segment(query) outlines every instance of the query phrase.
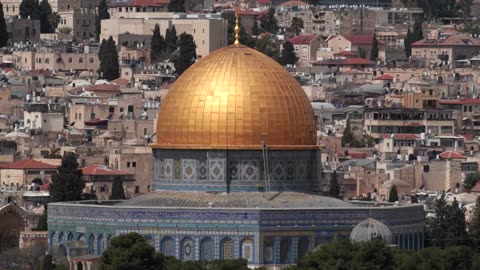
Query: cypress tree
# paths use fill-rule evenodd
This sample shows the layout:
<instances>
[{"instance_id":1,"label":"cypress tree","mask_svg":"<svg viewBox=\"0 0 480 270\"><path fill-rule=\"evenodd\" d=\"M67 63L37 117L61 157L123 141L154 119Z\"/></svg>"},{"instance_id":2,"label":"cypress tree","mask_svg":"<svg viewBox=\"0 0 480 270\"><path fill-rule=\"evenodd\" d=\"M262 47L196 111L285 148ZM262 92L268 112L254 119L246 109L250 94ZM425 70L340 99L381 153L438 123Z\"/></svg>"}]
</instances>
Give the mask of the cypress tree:
<instances>
[{"instance_id":1,"label":"cypress tree","mask_svg":"<svg viewBox=\"0 0 480 270\"><path fill-rule=\"evenodd\" d=\"M110 198L112 200L124 200L126 197L124 191L123 185L123 181L121 177L117 175L117 176L114 177L112 185L112 190Z\"/></svg>"},{"instance_id":2,"label":"cypress tree","mask_svg":"<svg viewBox=\"0 0 480 270\"><path fill-rule=\"evenodd\" d=\"M175 59L174 63L176 72L179 76L195 62L196 56L196 45L192 35L184 33L183 32L180 36L178 44L179 46L179 55Z\"/></svg>"},{"instance_id":3,"label":"cypress tree","mask_svg":"<svg viewBox=\"0 0 480 270\"><path fill-rule=\"evenodd\" d=\"M110 15L108 11L108 6L106 0L100 0L98 7L98 15L100 20L110 19Z\"/></svg>"},{"instance_id":4,"label":"cypress tree","mask_svg":"<svg viewBox=\"0 0 480 270\"><path fill-rule=\"evenodd\" d=\"M336 171L333 171L332 175L331 176L330 182L329 195L333 197L338 198L340 193L340 186L338 180L338 176Z\"/></svg>"},{"instance_id":5,"label":"cypress tree","mask_svg":"<svg viewBox=\"0 0 480 270\"><path fill-rule=\"evenodd\" d=\"M79 169L79 165L76 154L72 152L68 152L62 157L61 166L57 170L52 176L52 182L49 189L50 193L50 197L49 202L57 202L72 201L81 200L81 195L85 187L85 183L83 179L83 174L81 169Z\"/></svg>"},{"instance_id":6,"label":"cypress tree","mask_svg":"<svg viewBox=\"0 0 480 270\"><path fill-rule=\"evenodd\" d=\"M350 147L354 147L358 146L359 142L358 141L355 137L354 134L351 129L350 121L348 118L346 124L344 131L343 132L342 141L342 145L346 147L348 143L349 148Z\"/></svg>"},{"instance_id":7,"label":"cypress tree","mask_svg":"<svg viewBox=\"0 0 480 270\"><path fill-rule=\"evenodd\" d=\"M169 54L173 52L177 49L177 44L178 40L177 33L174 25L169 30L168 28L165 35L166 51Z\"/></svg>"},{"instance_id":8,"label":"cypress tree","mask_svg":"<svg viewBox=\"0 0 480 270\"><path fill-rule=\"evenodd\" d=\"M373 37L372 44L372 48L370 54L370 60L376 62L378 58L379 53L378 42L376 34L374 34Z\"/></svg>"},{"instance_id":9,"label":"cypress tree","mask_svg":"<svg viewBox=\"0 0 480 270\"><path fill-rule=\"evenodd\" d=\"M165 53L166 47L166 43L164 38L160 33L160 29L158 24L156 24L153 33L151 41L151 49L150 53L151 63L155 63L161 60L161 56Z\"/></svg>"},{"instance_id":10,"label":"cypress tree","mask_svg":"<svg viewBox=\"0 0 480 270\"><path fill-rule=\"evenodd\" d=\"M287 65L288 64L293 65L297 62L298 58L295 53L293 44L291 42L287 41L283 44L282 54L281 57L281 61L283 65Z\"/></svg>"},{"instance_id":11,"label":"cypress tree","mask_svg":"<svg viewBox=\"0 0 480 270\"><path fill-rule=\"evenodd\" d=\"M52 31L52 26L50 22L50 17L52 14L52 10L51 6L48 2L48 0L42 0L39 7L40 24L41 28L41 33L51 33Z\"/></svg>"},{"instance_id":12,"label":"cypress tree","mask_svg":"<svg viewBox=\"0 0 480 270\"><path fill-rule=\"evenodd\" d=\"M398 199L398 193L397 189L395 185L393 185L389 193L389 196L388 201L390 202L394 202L398 201L399 197Z\"/></svg>"},{"instance_id":13,"label":"cypress tree","mask_svg":"<svg viewBox=\"0 0 480 270\"><path fill-rule=\"evenodd\" d=\"M99 52L100 68L99 72L103 73L103 78L109 80L113 80L118 78L120 74L118 59L118 55L115 43L111 35L108 40L102 42Z\"/></svg>"},{"instance_id":14,"label":"cypress tree","mask_svg":"<svg viewBox=\"0 0 480 270\"><path fill-rule=\"evenodd\" d=\"M6 46L7 45L8 37L4 15L2 2L1 4L0 2L0 48L2 48Z\"/></svg>"},{"instance_id":15,"label":"cypress tree","mask_svg":"<svg viewBox=\"0 0 480 270\"><path fill-rule=\"evenodd\" d=\"M409 58L411 55L411 44L413 40L413 36L411 31L409 27L405 38L404 39L404 49L406 58Z\"/></svg>"},{"instance_id":16,"label":"cypress tree","mask_svg":"<svg viewBox=\"0 0 480 270\"><path fill-rule=\"evenodd\" d=\"M19 8L20 9L19 14L21 17L22 18L27 19L30 15L30 19L38 19L38 8L39 10L38 2L35 0L22 0L22 1Z\"/></svg>"},{"instance_id":17,"label":"cypress tree","mask_svg":"<svg viewBox=\"0 0 480 270\"><path fill-rule=\"evenodd\" d=\"M275 16L275 10L274 8L270 8L267 14L263 15L260 20L260 27L261 27L263 31L269 32L275 34L277 33L279 29L278 22Z\"/></svg>"}]
</instances>

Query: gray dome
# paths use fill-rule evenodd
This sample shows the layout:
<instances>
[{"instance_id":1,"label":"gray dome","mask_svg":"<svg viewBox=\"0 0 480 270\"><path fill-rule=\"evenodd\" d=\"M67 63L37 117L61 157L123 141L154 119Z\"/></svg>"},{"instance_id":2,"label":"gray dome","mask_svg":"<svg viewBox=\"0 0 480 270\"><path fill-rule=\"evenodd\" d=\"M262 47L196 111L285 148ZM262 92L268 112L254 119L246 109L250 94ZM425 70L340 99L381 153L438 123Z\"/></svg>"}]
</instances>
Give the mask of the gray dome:
<instances>
[{"instance_id":1,"label":"gray dome","mask_svg":"<svg viewBox=\"0 0 480 270\"><path fill-rule=\"evenodd\" d=\"M374 238L379 236L383 239L388 243L392 243L392 234L389 228L383 223L377 220L372 218L367 219L362 221L355 226L352 231L350 235L350 240L360 242L367 242Z\"/></svg>"}]
</instances>

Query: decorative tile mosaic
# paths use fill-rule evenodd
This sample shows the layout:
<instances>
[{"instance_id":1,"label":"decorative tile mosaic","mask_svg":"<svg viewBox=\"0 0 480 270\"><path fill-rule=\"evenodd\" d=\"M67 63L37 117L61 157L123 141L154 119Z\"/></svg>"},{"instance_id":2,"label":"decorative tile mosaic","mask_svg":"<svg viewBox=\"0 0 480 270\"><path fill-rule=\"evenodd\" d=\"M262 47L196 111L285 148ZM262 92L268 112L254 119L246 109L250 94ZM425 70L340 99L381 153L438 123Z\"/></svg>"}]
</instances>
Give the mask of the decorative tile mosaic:
<instances>
[{"instance_id":1,"label":"decorative tile mosaic","mask_svg":"<svg viewBox=\"0 0 480 270\"><path fill-rule=\"evenodd\" d=\"M222 159L210 159L209 162L209 180L212 181L224 181L225 179L225 161Z\"/></svg>"},{"instance_id":2,"label":"decorative tile mosaic","mask_svg":"<svg viewBox=\"0 0 480 270\"><path fill-rule=\"evenodd\" d=\"M164 170L165 175L164 179L168 181L172 181L173 179L173 159L165 159L164 166Z\"/></svg>"},{"instance_id":3,"label":"decorative tile mosaic","mask_svg":"<svg viewBox=\"0 0 480 270\"><path fill-rule=\"evenodd\" d=\"M241 171L241 179L244 180L253 181L257 181L259 178L258 161L254 160L247 160L249 161L244 161L242 162Z\"/></svg>"},{"instance_id":4,"label":"decorative tile mosaic","mask_svg":"<svg viewBox=\"0 0 480 270\"><path fill-rule=\"evenodd\" d=\"M198 172L198 179L202 180L206 180L207 179L208 173L207 166L205 161L200 161L199 164L198 168L197 166Z\"/></svg>"},{"instance_id":5,"label":"decorative tile mosaic","mask_svg":"<svg viewBox=\"0 0 480 270\"><path fill-rule=\"evenodd\" d=\"M173 175L174 173L174 179L177 180L182 180L182 165L180 160L174 160L174 170Z\"/></svg>"},{"instance_id":6,"label":"decorative tile mosaic","mask_svg":"<svg viewBox=\"0 0 480 270\"><path fill-rule=\"evenodd\" d=\"M197 179L196 170L197 172L196 160L192 159L182 159L182 180L195 180Z\"/></svg>"}]
</instances>

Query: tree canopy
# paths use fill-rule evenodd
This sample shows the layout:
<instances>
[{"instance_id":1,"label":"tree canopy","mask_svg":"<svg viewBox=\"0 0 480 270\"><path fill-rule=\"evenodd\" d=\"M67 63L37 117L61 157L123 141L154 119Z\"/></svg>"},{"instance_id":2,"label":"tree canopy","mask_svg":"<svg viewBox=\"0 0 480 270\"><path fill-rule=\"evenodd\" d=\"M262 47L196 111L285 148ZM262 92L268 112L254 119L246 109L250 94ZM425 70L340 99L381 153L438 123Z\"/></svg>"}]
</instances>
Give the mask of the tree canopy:
<instances>
[{"instance_id":1,"label":"tree canopy","mask_svg":"<svg viewBox=\"0 0 480 270\"><path fill-rule=\"evenodd\" d=\"M152 63L156 63L160 61L162 57L165 53L167 48L167 46L166 42L164 38L160 33L160 29L158 24L155 24L155 26L151 40L151 45L150 58Z\"/></svg>"},{"instance_id":2,"label":"tree canopy","mask_svg":"<svg viewBox=\"0 0 480 270\"><path fill-rule=\"evenodd\" d=\"M57 202L74 201L81 200L81 196L84 188L85 188L85 183L83 179L83 174L81 169L79 169L79 164L77 160L77 155L72 152L68 152L62 157L61 166L57 170L52 176L52 182L49 188L50 193L50 197L49 202Z\"/></svg>"},{"instance_id":3,"label":"tree canopy","mask_svg":"<svg viewBox=\"0 0 480 270\"><path fill-rule=\"evenodd\" d=\"M5 19L3 9L3 5L4 4L0 3L0 48L2 48L6 46L8 41L8 34L7 32Z\"/></svg>"},{"instance_id":4,"label":"tree canopy","mask_svg":"<svg viewBox=\"0 0 480 270\"><path fill-rule=\"evenodd\" d=\"M38 0L22 0L22 1L19 8L20 9L19 14L22 18L26 19L30 17L30 19L39 19L40 17L40 13Z\"/></svg>"},{"instance_id":5,"label":"tree canopy","mask_svg":"<svg viewBox=\"0 0 480 270\"><path fill-rule=\"evenodd\" d=\"M293 19L292 17L291 27L290 25L290 30L296 34L297 35L299 35L304 27L304 23L303 19L298 17L294 17Z\"/></svg>"},{"instance_id":6,"label":"tree canopy","mask_svg":"<svg viewBox=\"0 0 480 270\"><path fill-rule=\"evenodd\" d=\"M260 25L261 29L265 32L269 32L270 33L275 34L278 32L279 28L278 22L275 16L275 10L274 8L270 8L267 14L263 15L260 19Z\"/></svg>"},{"instance_id":7,"label":"tree canopy","mask_svg":"<svg viewBox=\"0 0 480 270\"><path fill-rule=\"evenodd\" d=\"M291 65L295 65L298 60L298 58L295 53L293 44L291 42L287 41L283 44L283 46L281 56L281 64L286 65L290 64Z\"/></svg>"},{"instance_id":8,"label":"tree canopy","mask_svg":"<svg viewBox=\"0 0 480 270\"><path fill-rule=\"evenodd\" d=\"M266 35L263 37L258 39L255 43L255 49L259 51L277 61L280 61L280 53L278 48L275 43L270 36Z\"/></svg>"},{"instance_id":9,"label":"tree canopy","mask_svg":"<svg viewBox=\"0 0 480 270\"><path fill-rule=\"evenodd\" d=\"M103 39L99 51L100 68L99 71L104 79L111 80L117 79L120 74L120 69L118 59L118 53L116 47L115 41L113 39L111 35L108 40Z\"/></svg>"},{"instance_id":10,"label":"tree canopy","mask_svg":"<svg viewBox=\"0 0 480 270\"><path fill-rule=\"evenodd\" d=\"M376 34L374 34L373 37L372 44L372 48L370 52L370 60L374 62L376 62L378 59L379 55L379 51L378 42Z\"/></svg>"},{"instance_id":11,"label":"tree canopy","mask_svg":"<svg viewBox=\"0 0 480 270\"><path fill-rule=\"evenodd\" d=\"M114 177L112 184L112 189L110 199L113 200L122 200L126 199L126 198L123 185L123 181L121 177L121 176L118 175Z\"/></svg>"},{"instance_id":12,"label":"tree canopy","mask_svg":"<svg viewBox=\"0 0 480 270\"><path fill-rule=\"evenodd\" d=\"M192 35L184 33L182 33L179 38L178 44L179 48L179 54L175 58L174 63L176 72L179 76L192 65L196 60L196 45Z\"/></svg>"},{"instance_id":13,"label":"tree canopy","mask_svg":"<svg viewBox=\"0 0 480 270\"><path fill-rule=\"evenodd\" d=\"M41 33L51 33L55 30L52 26L50 22L50 18L52 14L52 10L51 6L48 1L49 0L43 0L40 2L39 9L40 23Z\"/></svg>"},{"instance_id":14,"label":"tree canopy","mask_svg":"<svg viewBox=\"0 0 480 270\"><path fill-rule=\"evenodd\" d=\"M178 47L178 38L175 26L171 26L173 27L167 29L165 34L166 52L168 54L170 54L175 51Z\"/></svg>"},{"instance_id":15,"label":"tree canopy","mask_svg":"<svg viewBox=\"0 0 480 270\"><path fill-rule=\"evenodd\" d=\"M469 173L471 174L467 174L465 179L463 183L464 187L467 191L470 191L477 183L480 179L480 174L478 173Z\"/></svg>"}]
</instances>

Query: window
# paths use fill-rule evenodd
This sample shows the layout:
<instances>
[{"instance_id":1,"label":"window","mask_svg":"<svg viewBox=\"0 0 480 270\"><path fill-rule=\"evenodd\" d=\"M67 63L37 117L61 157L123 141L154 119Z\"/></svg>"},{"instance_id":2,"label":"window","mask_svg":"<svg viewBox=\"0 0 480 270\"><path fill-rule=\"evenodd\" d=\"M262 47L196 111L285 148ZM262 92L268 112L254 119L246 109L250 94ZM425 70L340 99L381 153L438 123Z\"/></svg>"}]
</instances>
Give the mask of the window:
<instances>
[{"instance_id":1,"label":"window","mask_svg":"<svg viewBox=\"0 0 480 270\"><path fill-rule=\"evenodd\" d=\"M215 251L214 242L211 238L207 237L202 240L200 244L200 259L203 260L214 260L215 255Z\"/></svg>"},{"instance_id":2,"label":"window","mask_svg":"<svg viewBox=\"0 0 480 270\"><path fill-rule=\"evenodd\" d=\"M181 249L182 247L181 255L181 259L182 261L186 261L193 260L194 258L194 254L193 250L194 248L192 239L187 237L182 240Z\"/></svg>"},{"instance_id":3,"label":"window","mask_svg":"<svg viewBox=\"0 0 480 270\"><path fill-rule=\"evenodd\" d=\"M131 163L130 162L125 163L128 165L126 165L128 169L129 167L130 169Z\"/></svg>"},{"instance_id":4,"label":"window","mask_svg":"<svg viewBox=\"0 0 480 270\"><path fill-rule=\"evenodd\" d=\"M147 135L148 133L148 128L144 128L144 135Z\"/></svg>"},{"instance_id":5,"label":"window","mask_svg":"<svg viewBox=\"0 0 480 270\"><path fill-rule=\"evenodd\" d=\"M424 165L423 170L423 172L429 172L429 165Z\"/></svg>"},{"instance_id":6,"label":"window","mask_svg":"<svg viewBox=\"0 0 480 270\"><path fill-rule=\"evenodd\" d=\"M95 113L92 112L91 115L91 119L95 119L95 115L96 117Z\"/></svg>"},{"instance_id":7,"label":"window","mask_svg":"<svg viewBox=\"0 0 480 270\"><path fill-rule=\"evenodd\" d=\"M79 114L79 120L83 119L82 118L82 114L80 112Z\"/></svg>"},{"instance_id":8,"label":"window","mask_svg":"<svg viewBox=\"0 0 480 270\"><path fill-rule=\"evenodd\" d=\"M83 63L83 58L81 58L83 57L79 58L79 63Z\"/></svg>"},{"instance_id":9,"label":"window","mask_svg":"<svg viewBox=\"0 0 480 270\"><path fill-rule=\"evenodd\" d=\"M253 240L248 238L243 240L241 246L241 258L243 258L250 262L253 260Z\"/></svg>"},{"instance_id":10,"label":"window","mask_svg":"<svg viewBox=\"0 0 480 270\"><path fill-rule=\"evenodd\" d=\"M94 63L94 59L92 58L90 58L89 61L90 63Z\"/></svg>"},{"instance_id":11,"label":"window","mask_svg":"<svg viewBox=\"0 0 480 270\"><path fill-rule=\"evenodd\" d=\"M291 245L291 240L288 238L282 238L280 242L280 262L283 263L290 263L291 261L291 252L292 254Z\"/></svg>"},{"instance_id":12,"label":"window","mask_svg":"<svg viewBox=\"0 0 480 270\"><path fill-rule=\"evenodd\" d=\"M75 113L75 119L77 119L78 115L78 113Z\"/></svg>"},{"instance_id":13,"label":"window","mask_svg":"<svg viewBox=\"0 0 480 270\"><path fill-rule=\"evenodd\" d=\"M48 64L49 64L49 58L45 58L45 63Z\"/></svg>"},{"instance_id":14,"label":"window","mask_svg":"<svg viewBox=\"0 0 480 270\"><path fill-rule=\"evenodd\" d=\"M166 256L175 256L176 252L175 251L175 242L173 238L167 236L162 239L160 247L162 253Z\"/></svg>"},{"instance_id":15,"label":"window","mask_svg":"<svg viewBox=\"0 0 480 270\"><path fill-rule=\"evenodd\" d=\"M136 168L134 167L136 167L136 162L132 162L132 167Z\"/></svg>"},{"instance_id":16,"label":"window","mask_svg":"<svg viewBox=\"0 0 480 270\"><path fill-rule=\"evenodd\" d=\"M135 192L136 194L139 193L139 186L135 186Z\"/></svg>"},{"instance_id":17,"label":"window","mask_svg":"<svg viewBox=\"0 0 480 270\"><path fill-rule=\"evenodd\" d=\"M472 106L469 106L469 112L472 112Z\"/></svg>"},{"instance_id":18,"label":"window","mask_svg":"<svg viewBox=\"0 0 480 270\"><path fill-rule=\"evenodd\" d=\"M222 242L221 247L222 248L221 257L222 260L232 259L233 257L232 251L233 247L233 243L232 239L229 238L225 238Z\"/></svg>"},{"instance_id":19,"label":"window","mask_svg":"<svg viewBox=\"0 0 480 270\"><path fill-rule=\"evenodd\" d=\"M68 58L68 62L71 63L73 62L73 60L70 56L70 58Z\"/></svg>"},{"instance_id":20,"label":"window","mask_svg":"<svg viewBox=\"0 0 480 270\"><path fill-rule=\"evenodd\" d=\"M120 112L124 112L124 108L120 108Z\"/></svg>"}]
</instances>

